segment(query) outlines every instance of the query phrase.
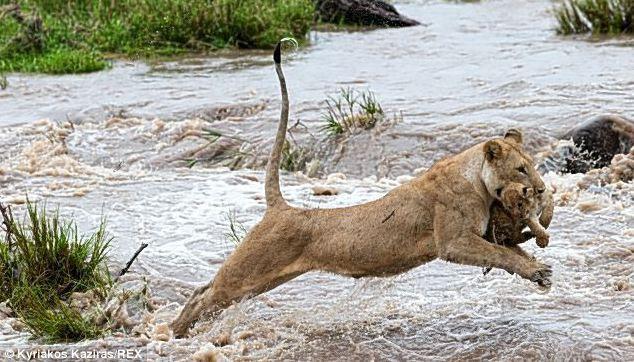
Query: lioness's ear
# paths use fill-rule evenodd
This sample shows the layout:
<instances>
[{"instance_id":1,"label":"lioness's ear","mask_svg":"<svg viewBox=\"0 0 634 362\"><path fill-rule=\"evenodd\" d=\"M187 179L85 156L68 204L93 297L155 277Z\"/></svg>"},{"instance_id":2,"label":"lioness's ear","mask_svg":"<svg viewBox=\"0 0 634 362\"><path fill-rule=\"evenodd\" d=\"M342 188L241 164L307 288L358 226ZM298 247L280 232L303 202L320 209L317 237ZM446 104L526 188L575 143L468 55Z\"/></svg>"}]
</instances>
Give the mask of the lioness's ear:
<instances>
[{"instance_id":1,"label":"lioness's ear","mask_svg":"<svg viewBox=\"0 0 634 362\"><path fill-rule=\"evenodd\" d=\"M496 140L491 140L487 142L486 142L484 146L484 153L487 160L490 161L500 157L502 154L502 147L498 141Z\"/></svg>"},{"instance_id":2,"label":"lioness's ear","mask_svg":"<svg viewBox=\"0 0 634 362\"><path fill-rule=\"evenodd\" d=\"M508 141L512 141L518 144L522 144L523 142L523 137L521 131L517 129L513 128L507 131L504 137L504 139Z\"/></svg>"}]
</instances>

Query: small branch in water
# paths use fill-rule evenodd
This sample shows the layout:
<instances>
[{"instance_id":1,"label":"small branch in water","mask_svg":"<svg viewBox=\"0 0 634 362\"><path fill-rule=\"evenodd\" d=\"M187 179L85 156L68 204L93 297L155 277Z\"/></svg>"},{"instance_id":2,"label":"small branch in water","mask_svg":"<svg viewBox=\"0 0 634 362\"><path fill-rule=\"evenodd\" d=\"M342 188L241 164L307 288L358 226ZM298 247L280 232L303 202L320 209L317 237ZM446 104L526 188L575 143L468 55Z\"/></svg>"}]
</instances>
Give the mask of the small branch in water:
<instances>
[{"instance_id":1,"label":"small branch in water","mask_svg":"<svg viewBox=\"0 0 634 362\"><path fill-rule=\"evenodd\" d=\"M113 169L114 173L115 172L120 171L124 163L124 161L120 161Z\"/></svg>"},{"instance_id":2,"label":"small branch in water","mask_svg":"<svg viewBox=\"0 0 634 362\"><path fill-rule=\"evenodd\" d=\"M8 82L6 78L3 74L0 74L0 90L5 90L8 86Z\"/></svg>"},{"instance_id":3,"label":"small branch in water","mask_svg":"<svg viewBox=\"0 0 634 362\"><path fill-rule=\"evenodd\" d=\"M389 220L389 219L395 215L395 210L394 210L381 222L384 223Z\"/></svg>"},{"instance_id":4,"label":"small branch in water","mask_svg":"<svg viewBox=\"0 0 634 362\"><path fill-rule=\"evenodd\" d=\"M115 282L122 276L127 273L129 269L138 256L149 244L147 243L142 243L130 260L128 261L126 265L121 271L119 275L115 278Z\"/></svg>"}]
</instances>

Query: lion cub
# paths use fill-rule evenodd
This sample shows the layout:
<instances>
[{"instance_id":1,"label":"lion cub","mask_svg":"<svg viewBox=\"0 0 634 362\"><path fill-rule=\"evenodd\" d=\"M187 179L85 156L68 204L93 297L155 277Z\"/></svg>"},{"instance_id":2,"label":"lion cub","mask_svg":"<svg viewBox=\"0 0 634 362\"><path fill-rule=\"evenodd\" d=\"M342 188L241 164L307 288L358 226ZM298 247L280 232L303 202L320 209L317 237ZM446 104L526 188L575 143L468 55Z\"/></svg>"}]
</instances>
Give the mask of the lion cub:
<instances>
[{"instance_id":1,"label":"lion cub","mask_svg":"<svg viewBox=\"0 0 634 362\"><path fill-rule=\"evenodd\" d=\"M542 195L536 194L532 188L528 188L518 183L512 183L501 190L500 201L495 201L491 208L490 220L488 228L484 238L491 242L508 246L513 246L524 242L529 239L534 235L536 238L536 243L539 247L543 248L547 246L549 242L549 235L539 221L539 216L544 208ZM521 232L527 225L532 232Z\"/></svg>"}]
</instances>

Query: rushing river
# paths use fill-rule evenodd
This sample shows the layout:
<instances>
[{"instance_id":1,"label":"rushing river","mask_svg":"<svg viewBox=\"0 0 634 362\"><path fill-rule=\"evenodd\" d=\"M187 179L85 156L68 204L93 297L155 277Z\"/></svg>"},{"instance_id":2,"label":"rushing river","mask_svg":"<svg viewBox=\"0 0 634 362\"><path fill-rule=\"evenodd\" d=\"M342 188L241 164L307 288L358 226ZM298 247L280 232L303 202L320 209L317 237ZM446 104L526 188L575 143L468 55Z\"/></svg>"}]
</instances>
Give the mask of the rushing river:
<instances>
[{"instance_id":1,"label":"rushing river","mask_svg":"<svg viewBox=\"0 0 634 362\"><path fill-rule=\"evenodd\" d=\"M124 280L132 286L145 276L158 311L146 314L143 329L78 344L43 346L15 328L15 321L5 318L0 326L0 349L18 346L54 350L140 348L149 359L186 360L194 353L207 351L220 359L381 360L493 359L498 360L634 360L634 187L633 182L578 188L585 175L544 174L545 181L555 189L556 205L549 248L539 249L531 241L526 249L554 267L553 287L547 291L498 269L483 277L481 269L436 261L396 277L354 280L324 273L308 273L268 293L230 308L214 322L199 323L190 339L159 341L157 327L170 320L194 288L208 281L234 247L226 236L230 214L247 228L255 224L265 211L262 170L186 167L184 160L207 146L201 135L208 127L253 143L256 154L269 149L279 112L278 87L269 52L246 52L150 64L115 62L109 71L86 75L52 76L8 75L9 89L0 92L0 197L4 202L23 203L26 196L58 205L62 214L74 217L87 232L105 214L115 241L111 256L114 271L126 262L141 242L150 243ZM293 121L300 120L293 133L299 145L319 139L324 98L341 87L372 88L388 114L399 114L397 123L349 138L336 157L323 159L322 178L285 173L282 192L293 205L315 207L351 205L378 198L419 169L428 167L436 160L514 127L523 128L531 152L546 150L560 134L581 121L606 113L634 116L634 61L631 38L594 41L556 36L552 1L493 0L473 3L434 1L395 2L401 12L424 23L419 27L361 32L318 32L311 34L311 45L284 56ZM325 184L340 191L337 196L313 196L312 186Z\"/></svg>"}]
</instances>

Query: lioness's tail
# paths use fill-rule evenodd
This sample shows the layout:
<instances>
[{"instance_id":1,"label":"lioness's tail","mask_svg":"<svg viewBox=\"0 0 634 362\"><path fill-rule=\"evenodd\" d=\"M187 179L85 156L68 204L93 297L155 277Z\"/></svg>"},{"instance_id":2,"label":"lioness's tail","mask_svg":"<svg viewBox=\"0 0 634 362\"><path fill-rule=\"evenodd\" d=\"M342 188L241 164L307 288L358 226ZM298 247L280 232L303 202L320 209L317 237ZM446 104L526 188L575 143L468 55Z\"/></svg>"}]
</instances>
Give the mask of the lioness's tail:
<instances>
[{"instance_id":1,"label":"lioness's tail","mask_svg":"<svg viewBox=\"0 0 634 362\"><path fill-rule=\"evenodd\" d=\"M267 207L286 204L280 189L279 174L280 160L285 141L289 114L289 104L288 95L285 78L281 66L281 44L284 39L276 45L273 55L274 62L280 85L282 100L282 108L277 132L274 144L267 164L265 186L265 194Z\"/></svg>"}]
</instances>

